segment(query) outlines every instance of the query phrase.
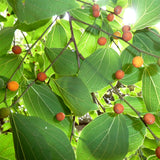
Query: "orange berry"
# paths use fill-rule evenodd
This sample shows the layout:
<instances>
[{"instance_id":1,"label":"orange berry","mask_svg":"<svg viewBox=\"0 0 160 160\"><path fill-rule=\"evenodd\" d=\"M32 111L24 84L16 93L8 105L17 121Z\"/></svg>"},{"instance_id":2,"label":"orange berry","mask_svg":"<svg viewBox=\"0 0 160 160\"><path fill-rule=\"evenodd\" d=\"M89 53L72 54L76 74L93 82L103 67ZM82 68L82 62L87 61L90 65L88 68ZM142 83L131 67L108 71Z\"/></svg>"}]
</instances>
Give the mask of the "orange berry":
<instances>
[{"instance_id":1,"label":"orange berry","mask_svg":"<svg viewBox=\"0 0 160 160\"><path fill-rule=\"evenodd\" d=\"M132 38L132 33L130 32L124 32L122 36L123 40L128 41L130 41Z\"/></svg>"},{"instance_id":2,"label":"orange berry","mask_svg":"<svg viewBox=\"0 0 160 160\"><path fill-rule=\"evenodd\" d=\"M100 16L100 12L98 10L94 10L93 12L93 16L97 18L98 17Z\"/></svg>"},{"instance_id":3,"label":"orange berry","mask_svg":"<svg viewBox=\"0 0 160 160\"><path fill-rule=\"evenodd\" d=\"M153 124L155 122L155 118L153 114L149 113L148 113L146 114L145 114L143 118L145 123L151 125L149 124Z\"/></svg>"},{"instance_id":4,"label":"orange berry","mask_svg":"<svg viewBox=\"0 0 160 160\"><path fill-rule=\"evenodd\" d=\"M160 146L158 147L157 147L155 152L156 156L160 159Z\"/></svg>"},{"instance_id":5,"label":"orange berry","mask_svg":"<svg viewBox=\"0 0 160 160\"><path fill-rule=\"evenodd\" d=\"M60 113L56 114L56 119L59 121L61 121L65 119L65 114L62 112L58 112Z\"/></svg>"},{"instance_id":6,"label":"orange berry","mask_svg":"<svg viewBox=\"0 0 160 160\"><path fill-rule=\"evenodd\" d=\"M115 113L119 114L123 112L124 110L124 106L122 104L118 103L114 105L114 109L113 107Z\"/></svg>"},{"instance_id":7,"label":"orange berry","mask_svg":"<svg viewBox=\"0 0 160 160\"><path fill-rule=\"evenodd\" d=\"M37 76L37 79L40 81L45 81L47 77L45 73L43 72L39 72Z\"/></svg>"},{"instance_id":8,"label":"orange berry","mask_svg":"<svg viewBox=\"0 0 160 160\"><path fill-rule=\"evenodd\" d=\"M137 56L133 58L132 63L134 67L138 68L142 66L143 65L143 61L142 57L138 56Z\"/></svg>"},{"instance_id":9,"label":"orange berry","mask_svg":"<svg viewBox=\"0 0 160 160\"><path fill-rule=\"evenodd\" d=\"M92 7L93 12L94 10L98 10L99 12L100 8L98 4L94 4Z\"/></svg>"},{"instance_id":10,"label":"orange berry","mask_svg":"<svg viewBox=\"0 0 160 160\"><path fill-rule=\"evenodd\" d=\"M98 40L98 44L101 45L105 45L107 41L108 40L104 37L100 37Z\"/></svg>"},{"instance_id":11,"label":"orange berry","mask_svg":"<svg viewBox=\"0 0 160 160\"><path fill-rule=\"evenodd\" d=\"M7 88L11 91L15 91L18 90L19 86L19 84L15 81L11 81L7 84Z\"/></svg>"},{"instance_id":12,"label":"orange berry","mask_svg":"<svg viewBox=\"0 0 160 160\"><path fill-rule=\"evenodd\" d=\"M115 73L115 77L118 79L122 79L123 78L125 74L124 71L120 70L119 70Z\"/></svg>"},{"instance_id":13,"label":"orange berry","mask_svg":"<svg viewBox=\"0 0 160 160\"><path fill-rule=\"evenodd\" d=\"M121 13L122 11L122 7L120 6L116 6L114 9L114 13L117 15Z\"/></svg>"},{"instance_id":14,"label":"orange berry","mask_svg":"<svg viewBox=\"0 0 160 160\"><path fill-rule=\"evenodd\" d=\"M131 29L132 28L128 25L124 25L122 28L122 31L125 32L129 32Z\"/></svg>"},{"instance_id":15,"label":"orange berry","mask_svg":"<svg viewBox=\"0 0 160 160\"><path fill-rule=\"evenodd\" d=\"M20 54L22 51L20 46L16 45L12 47L12 52L15 54Z\"/></svg>"},{"instance_id":16,"label":"orange berry","mask_svg":"<svg viewBox=\"0 0 160 160\"><path fill-rule=\"evenodd\" d=\"M120 37L121 37L121 33L118 31L116 31L113 35ZM118 38L113 36L114 39L118 39Z\"/></svg>"},{"instance_id":17,"label":"orange berry","mask_svg":"<svg viewBox=\"0 0 160 160\"><path fill-rule=\"evenodd\" d=\"M109 21L113 21L114 19L114 14L111 13L107 15L107 20Z\"/></svg>"}]
</instances>

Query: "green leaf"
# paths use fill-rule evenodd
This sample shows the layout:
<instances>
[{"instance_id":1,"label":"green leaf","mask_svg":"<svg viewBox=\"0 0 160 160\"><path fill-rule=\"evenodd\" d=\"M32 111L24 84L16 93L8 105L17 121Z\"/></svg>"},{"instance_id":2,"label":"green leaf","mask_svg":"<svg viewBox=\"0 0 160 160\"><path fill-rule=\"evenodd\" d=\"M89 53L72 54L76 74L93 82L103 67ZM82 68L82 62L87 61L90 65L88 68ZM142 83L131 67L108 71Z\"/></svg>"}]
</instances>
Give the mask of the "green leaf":
<instances>
[{"instance_id":1,"label":"green leaf","mask_svg":"<svg viewBox=\"0 0 160 160\"><path fill-rule=\"evenodd\" d=\"M42 85L34 84L34 85L30 87L23 97L24 104L31 116L36 116L52 124L53 124L64 131L68 136L70 135L71 125L71 121L70 117L66 117L62 122L57 121L55 116L56 116L57 113L62 112L66 114L64 115L69 115L70 113L68 110L68 109L64 104L61 99L56 96L46 85Z\"/></svg>"},{"instance_id":2,"label":"green leaf","mask_svg":"<svg viewBox=\"0 0 160 160\"><path fill-rule=\"evenodd\" d=\"M142 92L144 100L145 103L148 111L151 112L156 112L160 111L160 91L159 87L160 71L160 67L157 66L159 65L152 64L150 65L149 66L145 68L142 79Z\"/></svg>"},{"instance_id":3,"label":"green leaf","mask_svg":"<svg viewBox=\"0 0 160 160\"><path fill-rule=\"evenodd\" d=\"M108 85L108 82L112 82L114 79L114 75L117 70L121 69L121 63L119 55L112 49L110 48L102 48L95 51L95 52L84 60L81 66L78 76L85 84L88 88L90 92L97 91L103 88Z\"/></svg>"},{"instance_id":4,"label":"green leaf","mask_svg":"<svg viewBox=\"0 0 160 160\"><path fill-rule=\"evenodd\" d=\"M9 3L13 9L13 10L17 16L20 22L23 23L30 24L41 20L45 20L50 18L54 15L58 15L62 14L71 9L78 7L78 4L74 1L76 0L44 0L46 1L42 0L37 1L33 0L17 0L16 2L13 0L8 0Z\"/></svg>"},{"instance_id":5,"label":"green leaf","mask_svg":"<svg viewBox=\"0 0 160 160\"><path fill-rule=\"evenodd\" d=\"M6 134L0 134L0 145L1 143L0 148L0 159L3 160L15 160L15 153L14 149L13 138L11 133L7 133L9 134L4 135Z\"/></svg>"},{"instance_id":6,"label":"green leaf","mask_svg":"<svg viewBox=\"0 0 160 160\"><path fill-rule=\"evenodd\" d=\"M145 29L146 30L139 31L135 33L133 40L133 45L140 43L138 44L140 44L138 48L139 48L146 51L151 53L151 54L159 56L160 46L160 38L153 33ZM149 55L145 54L142 53L142 58L143 56L144 62L145 64L149 64L157 62L157 58L153 57ZM158 32L155 30L151 30L154 31L156 33Z\"/></svg>"},{"instance_id":7,"label":"green leaf","mask_svg":"<svg viewBox=\"0 0 160 160\"><path fill-rule=\"evenodd\" d=\"M141 145L143 145L144 140L146 132L146 128L145 126L139 118L136 118L128 115L124 115L126 120L127 128L128 126L129 138L129 147L128 152L132 152L137 150Z\"/></svg>"},{"instance_id":8,"label":"green leaf","mask_svg":"<svg viewBox=\"0 0 160 160\"><path fill-rule=\"evenodd\" d=\"M70 160L75 160L74 152L66 135L61 130L54 126L36 117L28 117L21 115L17 114L13 114L11 117L11 126L12 124L14 142L16 155L16 159L19 160L25 159L36 160L52 160L56 158L58 160L63 160L61 159Z\"/></svg>"},{"instance_id":9,"label":"green leaf","mask_svg":"<svg viewBox=\"0 0 160 160\"><path fill-rule=\"evenodd\" d=\"M77 152L77 160L87 159L90 160L112 160L122 160L125 156L127 154L128 148L128 130L126 124L125 117L124 119L123 115L118 115L106 113L98 117L88 124L82 131L80 137L78 141Z\"/></svg>"},{"instance_id":10,"label":"green leaf","mask_svg":"<svg viewBox=\"0 0 160 160\"><path fill-rule=\"evenodd\" d=\"M63 53L55 62L52 66L54 71L59 75L64 75L62 76L67 75L67 76L69 75L73 75L77 74L78 70L78 65L76 52L74 51L68 50L66 49ZM63 49L64 48L45 48L45 53L48 58L50 62L53 62L54 59L56 59L56 57L60 54Z\"/></svg>"},{"instance_id":11,"label":"green leaf","mask_svg":"<svg viewBox=\"0 0 160 160\"><path fill-rule=\"evenodd\" d=\"M7 55L0 57L0 66L1 70L0 73L0 77L3 77L8 78L6 79L2 79L6 81L4 82L7 82L7 79L9 79L19 65L21 61L21 57L20 57L16 55L10 55L12 54L8 55ZM17 80L22 76L23 68L23 64L22 66L16 73L12 79L13 80Z\"/></svg>"},{"instance_id":12,"label":"green leaf","mask_svg":"<svg viewBox=\"0 0 160 160\"><path fill-rule=\"evenodd\" d=\"M0 45L1 43L0 48L0 56L5 55L9 49L10 49L14 34L15 30L14 28L5 28L1 30L0 33Z\"/></svg>"},{"instance_id":13,"label":"green leaf","mask_svg":"<svg viewBox=\"0 0 160 160\"><path fill-rule=\"evenodd\" d=\"M6 18L0 15L0 22L6 22L8 20Z\"/></svg>"},{"instance_id":14,"label":"green leaf","mask_svg":"<svg viewBox=\"0 0 160 160\"><path fill-rule=\"evenodd\" d=\"M113 3L116 4L118 0L112 0Z\"/></svg>"},{"instance_id":15,"label":"green leaf","mask_svg":"<svg viewBox=\"0 0 160 160\"><path fill-rule=\"evenodd\" d=\"M56 23L52 28L52 29L49 33L47 37L46 43L46 47L49 48L64 48L67 44L67 37L66 33L64 29L60 23Z\"/></svg>"},{"instance_id":16,"label":"green leaf","mask_svg":"<svg viewBox=\"0 0 160 160\"><path fill-rule=\"evenodd\" d=\"M151 139L147 137L145 137L144 144L143 144L145 148L149 148L153 150L155 150L156 147L157 149L157 144L155 139Z\"/></svg>"},{"instance_id":17,"label":"green leaf","mask_svg":"<svg viewBox=\"0 0 160 160\"><path fill-rule=\"evenodd\" d=\"M58 79L57 79L54 81L58 89L61 94L61 96L66 105L73 111L74 115L79 116L81 116L92 110L98 109L97 108L96 104L94 104L91 96L88 90L88 89L80 79L76 77L63 77Z\"/></svg>"},{"instance_id":18,"label":"green leaf","mask_svg":"<svg viewBox=\"0 0 160 160\"><path fill-rule=\"evenodd\" d=\"M95 51L97 47L97 43L98 37L90 33L86 32L84 32L80 39L78 43L78 47L77 45L79 51L83 56L85 58L89 56L94 52L95 52Z\"/></svg>"},{"instance_id":19,"label":"green leaf","mask_svg":"<svg viewBox=\"0 0 160 160\"><path fill-rule=\"evenodd\" d=\"M2 12L7 9L8 4L7 4L6 0L0 0L0 12Z\"/></svg>"},{"instance_id":20,"label":"green leaf","mask_svg":"<svg viewBox=\"0 0 160 160\"><path fill-rule=\"evenodd\" d=\"M133 24L132 29L137 30L143 29L143 28L157 24L159 21L160 14L159 10L160 6L159 0L151 0L153 1L147 0L129 0L129 4L131 8L133 8L136 14L136 22Z\"/></svg>"},{"instance_id":21,"label":"green leaf","mask_svg":"<svg viewBox=\"0 0 160 160\"><path fill-rule=\"evenodd\" d=\"M147 112L146 107L142 98L138 97L125 96L124 99L128 102L133 106L134 106L134 108L138 111L142 113L146 113ZM117 100L116 103L121 103L124 107L124 113L128 114L132 116L136 116L137 118L137 114L122 100Z\"/></svg>"}]
</instances>

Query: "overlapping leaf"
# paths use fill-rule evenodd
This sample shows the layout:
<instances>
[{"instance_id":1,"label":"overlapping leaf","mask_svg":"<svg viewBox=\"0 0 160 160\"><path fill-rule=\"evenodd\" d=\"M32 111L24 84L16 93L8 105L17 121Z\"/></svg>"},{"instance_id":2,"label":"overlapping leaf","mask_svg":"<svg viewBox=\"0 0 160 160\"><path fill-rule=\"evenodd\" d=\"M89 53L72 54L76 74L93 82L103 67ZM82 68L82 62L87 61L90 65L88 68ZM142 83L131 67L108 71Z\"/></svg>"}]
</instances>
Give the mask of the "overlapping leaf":
<instances>
[{"instance_id":1,"label":"overlapping leaf","mask_svg":"<svg viewBox=\"0 0 160 160\"><path fill-rule=\"evenodd\" d=\"M54 80L55 83L58 89L61 96L65 103L71 110L76 116L81 116L92 110L98 109L97 108L96 104L94 104L91 96L88 90L88 89L83 82L79 78L75 77L64 77Z\"/></svg>"},{"instance_id":2,"label":"overlapping leaf","mask_svg":"<svg viewBox=\"0 0 160 160\"><path fill-rule=\"evenodd\" d=\"M147 0L129 0L129 6L134 9L134 10L136 14L136 22L133 24L132 29L137 30L143 29L143 28L157 24L159 21L160 14L159 10L160 6L159 0L151 0L153 1Z\"/></svg>"},{"instance_id":3,"label":"overlapping leaf","mask_svg":"<svg viewBox=\"0 0 160 160\"><path fill-rule=\"evenodd\" d=\"M143 75L142 82L142 90L144 101L146 105L148 111L151 112L155 112L160 111L160 86L159 82L160 76L160 67L159 69L158 65L151 64L150 66L149 64L149 66L145 68Z\"/></svg>"},{"instance_id":4,"label":"overlapping leaf","mask_svg":"<svg viewBox=\"0 0 160 160\"><path fill-rule=\"evenodd\" d=\"M95 52L84 60L81 66L78 76L84 82L88 88L90 92L96 91L101 89L107 86L108 82L110 82L114 80L114 75L117 70L121 69L121 63L119 55L112 49L110 48L102 48L95 51Z\"/></svg>"},{"instance_id":5,"label":"overlapping leaf","mask_svg":"<svg viewBox=\"0 0 160 160\"><path fill-rule=\"evenodd\" d=\"M77 152L77 160L83 160L81 159L90 160L112 160L122 160L125 156L128 150L128 131L124 116L123 118L123 115L115 115L106 113L102 115L95 119L84 128L81 133L80 137L78 141Z\"/></svg>"},{"instance_id":6,"label":"overlapping leaf","mask_svg":"<svg viewBox=\"0 0 160 160\"><path fill-rule=\"evenodd\" d=\"M55 117L57 113L62 112L66 114L66 115L70 114L70 113L67 108L64 104L62 100L55 95L46 85L42 85L34 84L25 94L23 97L24 102L25 106L30 114L30 115L39 117L63 130L68 136L70 135L71 123L71 121L69 117L66 117L63 121L59 123L56 119L56 117Z\"/></svg>"},{"instance_id":7,"label":"overlapping leaf","mask_svg":"<svg viewBox=\"0 0 160 160\"><path fill-rule=\"evenodd\" d=\"M75 51L74 53L72 50L65 50L61 56L56 60L52 67L53 67L54 71L59 75L64 75L68 76L69 75L73 75L77 74L78 70L77 56ZM45 48L45 51L46 55L50 62L54 62L52 61L55 60L58 55L60 54L63 49L64 48Z\"/></svg>"},{"instance_id":8,"label":"overlapping leaf","mask_svg":"<svg viewBox=\"0 0 160 160\"><path fill-rule=\"evenodd\" d=\"M28 117L21 115L17 114L13 114L11 117L11 122L13 133L14 142L16 155L16 159L19 160L25 159L36 160L52 160L56 158L58 160L63 160L61 159L70 160L75 160L75 157L74 152L66 135L59 129L43 120L36 117Z\"/></svg>"}]
</instances>

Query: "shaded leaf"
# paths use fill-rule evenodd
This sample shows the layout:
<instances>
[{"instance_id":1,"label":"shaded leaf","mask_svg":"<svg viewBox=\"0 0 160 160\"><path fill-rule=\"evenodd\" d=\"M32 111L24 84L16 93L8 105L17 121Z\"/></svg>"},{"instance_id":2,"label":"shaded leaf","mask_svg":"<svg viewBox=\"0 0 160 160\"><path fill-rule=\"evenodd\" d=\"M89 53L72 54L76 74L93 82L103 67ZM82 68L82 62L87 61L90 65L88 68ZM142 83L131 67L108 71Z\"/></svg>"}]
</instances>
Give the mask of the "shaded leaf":
<instances>
[{"instance_id":1,"label":"shaded leaf","mask_svg":"<svg viewBox=\"0 0 160 160\"><path fill-rule=\"evenodd\" d=\"M13 114L11 117L11 123L13 131L14 145L15 145L16 159L19 160L25 159L36 160L52 160L56 158L58 160L66 159L67 160L75 160L74 152L66 135L61 130L54 126L36 117L28 117L21 115L17 114Z\"/></svg>"},{"instance_id":2,"label":"shaded leaf","mask_svg":"<svg viewBox=\"0 0 160 160\"><path fill-rule=\"evenodd\" d=\"M0 45L1 43L0 48L0 56L5 55L9 49L10 49L14 34L15 30L16 29L9 27L11 28L5 28L0 31Z\"/></svg>"},{"instance_id":3,"label":"shaded leaf","mask_svg":"<svg viewBox=\"0 0 160 160\"><path fill-rule=\"evenodd\" d=\"M70 113L67 108L64 104L61 99L56 96L46 85L42 85L34 84L34 85L30 87L23 97L24 104L31 116L36 116L52 124L53 124L64 131L68 136L70 135L71 125L71 121L70 117L66 117L62 122L57 121L55 116L56 116L57 113L62 112L66 114L67 115L71 114Z\"/></svg>"},{"instance_id":4,"label":"shaded leaf","mask_svg":"<svg viewBox=\"0 0 160 160\"><path fill-rule=\"evenodd\" d=\"M155 112L160 111L160 88L159 84L160 74L160 67L159 69L158 65L153 64L149 65L149 66L145 68L143 75L142 82L142 92L144 100L145 103L148 111L151 112Z\"/></svg>"},{"instance_id":5,"label":"shaded leaf","mask_svg":"<svg viewBox=\"0 0 160 160\"><path fill-rule=\"evenodd\" d=\"M128 150L128 130L126 124L125 119L122 115L118 115L106 113L98 117L88 124L82 131L80 137L78 141L77 152L77 160L85 159L86 160L112 160L122 160L125 156Z\"/></svg>"},{"instance_id":6,"label":"shaded leaf","mask_svg":"<svg viewBox=\"0 0 160 160\"><path fill-rule=\"evenodd\" d=\"M63 53L56 61L52 66L54 71L59 75L73 75L77 74L78 70L77 56L75 51L69 50L66 49ZM56 57L60 54L63 49L64 48L45 48L45 53L50 62L53 62L54 59L56 59Z\"/></svg>"},{"instance_id":7,"label":"shaded leaf","mask_svg":"<svg viewBox=\"0 0 160 160\"><path fill-rule=\"evenodd\" d=\"M80 79L76 77L64 77L54 80L55 83L60 93L62 98L67 106L71 109L75 116L81 116L92 110L98 109L97 108L96 104L94 104L91 96L88 90L88 89Z\"/></svg>"},{"instance_id":8,"label":"shaded leaf","mask_svg":"<svg viewBox=\"0 0 160 160\"><path fill-rule=\"evenodd\" d=\"M0 15L0 22L6 22L8 20L6 18Z\"/></svg>"},{"instance_id":9,"label":"shaded leaf","mask_svg":"<svg viewBox=\"0 0 160 160\"><path fill-rule=\"evenodd\" d=\"M114 75L117 70L121 69L121 63L119 55L112 49L110 48L102 48L95 51L95 52L84 60L81 66L78 76L85 84L88 88L90 92L97 91L103 88L108 85L108 82L112 82L114 79L115 78Z\"/></svg>"},{"instance_id":10,"label":"shaded leaf","mask_svg":"<svg viewBox=\"0 0 160 160\"><path fill-rule=\"evenodd\" d=\"M62 14L71 9L78 7L78 4L74 1L76 0L44 0L46 1L42 0L37 1L33 0L26 0L28 1L17 0L16 2L13 0L8 0L9 3L13 9L14 12L17 16L20 22L23 23L30 24L41 20L45 20L52 17L54 15L58 15ZM61 5L62 4L64 5Z\"/></svg>"}]
</instances>

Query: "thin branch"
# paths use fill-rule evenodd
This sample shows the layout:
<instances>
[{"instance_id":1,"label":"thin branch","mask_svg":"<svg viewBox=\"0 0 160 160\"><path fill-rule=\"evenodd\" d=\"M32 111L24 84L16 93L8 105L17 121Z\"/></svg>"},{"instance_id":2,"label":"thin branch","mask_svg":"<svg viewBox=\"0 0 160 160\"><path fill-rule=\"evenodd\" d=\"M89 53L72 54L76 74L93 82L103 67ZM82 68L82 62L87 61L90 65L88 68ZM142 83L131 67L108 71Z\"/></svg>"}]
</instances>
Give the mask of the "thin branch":
<instances>
[{"instance_id":1,"label":"thin branch","mask_svg":"<svg viewBox=\"0 0 160 160\"><path fill-rule=\"evenodd\" d=\"M52 68L52 66L57 60L64 52L72 41L73 41L72 38L71 38L67 44L59 54L58 56L57 54L57 56L52 62L45 70L44 73L48 71L51 66Z\"/></svg>"},{"instance_id":2,"label":"thin branch","mask_svg":"<svg viewBox=\"0 0 160 160\"><path fill-rule=\"evenodd\" d=\"M74 135L75 122L75 116L73 116L72 131L71 130L70 142L71 142Z\"/></svg>"},{"instance_id":3,"label":"thin branch","mask_svg":"<svg viewBox=\"0 0 160 160\"><path fill-rule=\"evenodd\" d=\"M160 38L160 34L157 33L153 31L147 27L146 29L150 32L154 34L158 37Z\"/></svg>"},{"instance_id":4,"label":"thin branch","mask_svg":"<svg viewBox=\"0 0 160 160\"><path fill-rule=\"evenodd\" d=\"M102 108L103 112L105 112L105 108L103 106L99 101L96 96L94 92L91 93L93 99L96 104L97 104Z\"/></svg>"},{"instance_id":5,"label":"thin branch","mask_svg":"<svg viewBox=\"0 0 160 160\"><path fill-rule=\"evenodd\" d=\"M160 141L160 137L159 139L152 131L149 127L144 121L142 117L140 116L140 112L139 112L127 101L123 98L119 92L118 92L116 87L112 87L114 86L110 83L110 85L115 92L119 97L121 99L135 112L138 116L142 122L143 122L146 127L150 132L155 139L159 141Z\"/></svg>"},{"instance_id":6,"label":"thin branch","mask_svg":"<svg viewBox=\"0 0 160 160\"><path fill-rule=\"evenodd\" d=\"M114 40L113 41L113 42L116 46L121 53L121 50L119 46L118 46Z\"/></svg>"},{"instance_id":7,"label":"thin branch","mask_svg":"<svg viewBox=\"0 0 160 160\"><path fill-rule=\"evenodd\" d=\"M119 37L115 35L105 31L102 29L90 24L83 21L77 19L73 17L72 16L72 20L82 23L96 29L103 32L104 33L105 33L110 36L115 37L122 40L128 44L139 52L149 55L156 58L160 58L160 56L155 55L151 53L140 49L128 42L122 39L122 37Z\"/></svg>"}]
</instances>

